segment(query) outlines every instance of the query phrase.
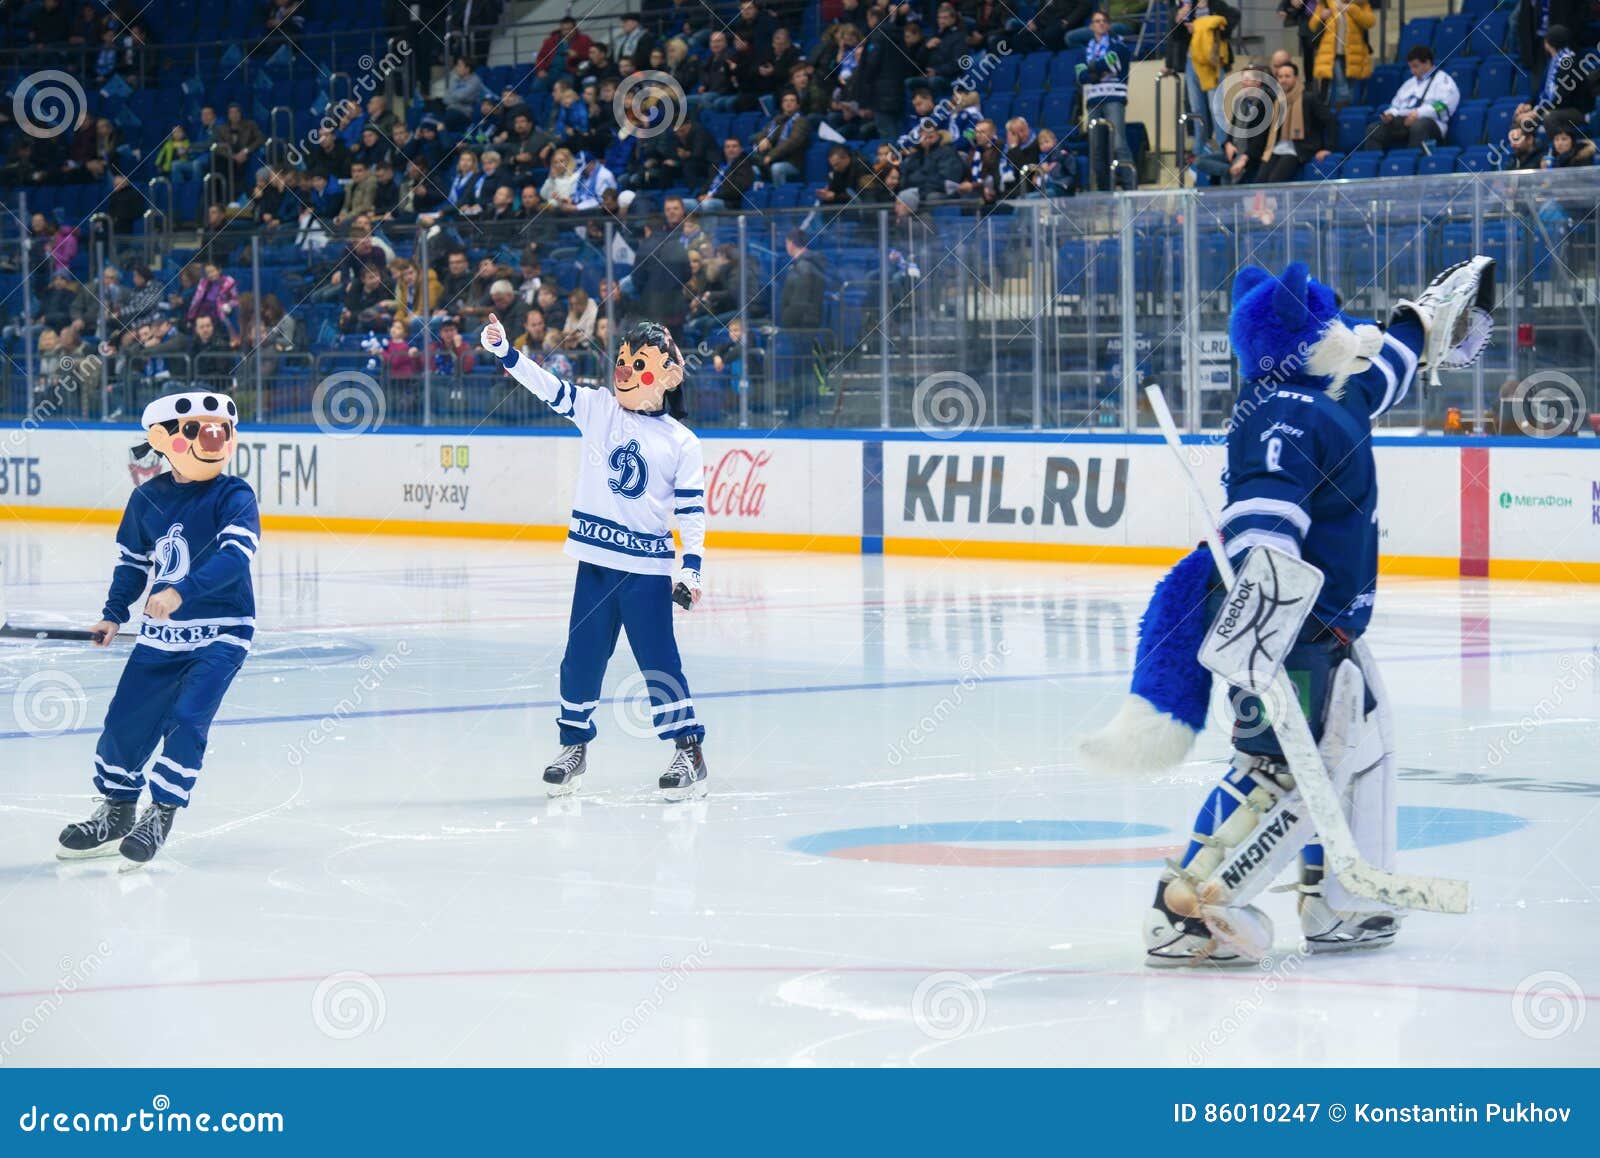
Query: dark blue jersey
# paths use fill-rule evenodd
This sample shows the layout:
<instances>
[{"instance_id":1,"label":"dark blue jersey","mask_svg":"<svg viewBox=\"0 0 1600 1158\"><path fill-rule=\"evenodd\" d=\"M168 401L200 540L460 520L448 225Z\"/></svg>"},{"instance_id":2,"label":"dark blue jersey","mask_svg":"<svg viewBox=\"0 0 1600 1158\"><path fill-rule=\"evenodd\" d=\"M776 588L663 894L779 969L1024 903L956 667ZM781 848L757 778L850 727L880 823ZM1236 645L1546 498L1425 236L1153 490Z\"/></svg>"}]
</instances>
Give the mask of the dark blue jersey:
<instances>
[{"instance_id":1,"label":"dark blue jersey","mask_svg":"<svg viewBox=\"0 0 1600 1158\"><path fill-rule=\"evenodd\" d=\"M1368 369L1347 379L1338 393L1291 383L1245 382L1236 405L1228 441L1227 504L1221 516L1224 544L1235 562L1253 546L1268 545L1303 558L1323 571L1325 582L1305 632L1312 635L1334 628L1353 636L1364 631L1370 619L1375 593L1378 559L1377 478L1371 443L1372 420L1405 399L1415 377L1423 333L1408 321L1392 328Z\"/></svg>"},{"instance_id":2,"label":"dark blue jersey","mask_svg":"<svg viewBox=\"0 0 1600 1158\"><path fill-rule=\"evenodd\" d=\"M255 606L250 568L261 530L256 496L247 482L228 474L206 482L180 482L165 472L136 489L129 500L117 534L118 559L102 617L126 624L132 606L149 584L151 593L170 587L176 589L183 602L168 620L142 619L138 644L170 652L190 651L217 643L249 649L253 635Z\"/></svg>"}]
</instances>

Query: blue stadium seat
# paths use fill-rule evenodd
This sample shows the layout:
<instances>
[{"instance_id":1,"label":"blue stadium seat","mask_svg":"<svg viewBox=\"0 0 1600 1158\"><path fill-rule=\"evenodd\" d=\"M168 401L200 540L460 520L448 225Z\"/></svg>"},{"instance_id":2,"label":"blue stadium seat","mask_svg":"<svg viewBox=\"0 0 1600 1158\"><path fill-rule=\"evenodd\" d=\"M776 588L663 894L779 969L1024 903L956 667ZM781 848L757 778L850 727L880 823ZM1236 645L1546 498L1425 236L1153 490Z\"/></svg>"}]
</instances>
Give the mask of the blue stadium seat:
<instances>
[{"instance_id":1,"label":"blue stadium seat","mask_svg":"<svg viewBox=\"0 0 1600 1158\"><path fill-rule=\"evenodd\" d=\"M1010 94L1015 90L1020 69L1020 59L1014 54L1003 56L999 63L987 76L985 91L996 94Z\"/></svg>"},{"instance_id":2,"label":"blue stadium seat","mask_svg":"<svg viewBox=\"0 0 1600 1158\"><path fill-rule=\"evenodd\" d=\"M812 194L807 185L797 182L791 182L772 188L771 209L790 209L797 208L812 201Z\"/></svg>"},{"instance_id":3,"label":"blue stadium seat","mask_svg":"<svg viewBox=\"0 0 1600 1158\"><path fill-rule=\"evenodd\" d=\"M1416 18L1406 22L1401 32L1398 44L1398 56L1402 61L1411 47L1420 44L1432 46L1438 21L1434 18Z\"/></svg>"},{"instance_id":4,"label":"blue stadium seat","mask_svg":"<svg viewBox=\"0 0 1600 1158\"><path fill-rule=\"evenodd\" d=\"M700 114L700 121L714 140L720 143L728 137L730 128L734 119L734 114L721 112L703 111Z\"/></svg>"},{"instance_id":5,"label":"blue stadium seat","mask_svg":"<svg viewBox=\"0 0 1600 1158\"><path fill-rule=\"evenodd\" d=\"M1352 153L1347 156L1340 176L1347 179L1364 179L1376 177L1384 154L1377 151L1362 150Z\"/></svg>"},{"instance_id":6,"label":"blue stadium seat","mask_svg":"<svg viewBox=\"0 0 1600 1158\"><path fill-rule=\"evenodd\" d=\"M1523 85L1523 74L1509 57L1501 56L1492 56L1484 59L1481 63L1476 76L1475 96L1479 99L1495 101L1511 96Z\"/></svg>"},{"instance_id":7,"label":"blue stadium seat","mask_svg":"<svg viewBox=\"0 0 1600 1158\"><path fill-rule=\"evenodd\" d=\"M1002 125L1009 117L1012 106L1013 98L1010 93L993 95L983 98L980 104L983 113L986 117L995 121L997 125Z\"/></svg>"},{"instance_id":8,"label":"blue stadium seat","mask_svg":"<svg viewBox=\"0 0 1600 1158\"><path fill-rule=\"evenodd\" d=\"M1052 90L1041 103L1039 125L1034 127L1049 127L1059 134L1078 122L1078 107L1075 88L1066 90Z\"/></svg>"},{"instance_id":9,"label":"blue stadium seat","mask_svg":"<svg viewBox=\"0 0 1600 1158\"><path fill-rule=\"evenodd\" d=\"M1489 110L1488 102L1474 101L1462 101L1455 114L1451 119L1446 136L1446 143L1463 147L1482 143L1486 116Z\"/></svg>"},{"instance_id":10,"label":"blue stadium seat","mask_svg":"<svg viewBox=\"0 0 1600 1158\"><path fill-rule=\"evenodd\" d=\"M1461 8L1463 12L1475 14L1480 16L1497 10L1504 0L1463 0Z\"/></svg>"},{"instance_id":11,"label":"blue stadium seat","mask_svg":"<svg viewBox=\"0 0 1600 1158\"><path fill-rule=\"evenodd\" d=\"M1453 146L1438 146L1429 154L1425 154L1417 161L1416 172L1420 175L1433 175L1448 174L1456 171L1457 159L1463 150Z\"/></svg>"},{"instance_id":12,"label":"blue stadium seat","mask_svg":"<svg viewBox=\"0 0 1600 1158\"><path fill-rule=\"evenodd\" d=\"M1051 61L1048 71L1049 86L1052 91L1076 86L1075 67L1084 59L1081 51L1063 51L1055 54Z\"/></svg>"},{"instance_id":13,"label":"blue stadium seat","mask_svg":"<svg viewBox=\"0 0 1600 1158\"><path fill-rule=\"evenodd\" d=\"M827 159L831 144L827 142L815 142L808 148L803 169L803 180L809 184L819 185L826 181L828 172Z\"/></svg>"},{"instance_id":14,"label":"blue stadium seat","mask_svg":"<svg viewBox=\"0 0 1600 1158\"><path fill-rule=\"evenodd\" d=\"M1366 127L1373 116L1373 110L1367 106L1350 106L1340 111L1337 115L1339 148L1347 150L1358 149L1365 137Z\"/></svg>"},{"instance_id":15,"label":"blue stadium seat","mask_svg":"<svg viewBox=\"0 0 1600 1158\"><path fill-rule=\"evenodd\" d=\"M746 143L761 129L766 119L758 110L737 114L734 118L730 133L731 135Z\"/></svg>"},{"instance_id":16,"label":"blue stadium seat","mask_svg":"<svg viewBox=\"0 0 1600 1158\"><path fill-rule=\"evenodd\" d=\"M1479 65L1477 60L1469 58L1454 58L1443 65L1443 70L1456 84L1464 100L1473 93Z\"/></svg>"},{"instance_id":17,"label":"blue stadium seat","mask_svg":"<svg viewBox=\"0 0 1600 1158\"><path fill-rule=\"evenodd\" d=\"M1408 148L1399 148L1388 151L1379 167L1379 175L1383 177L1391 177L1412 176L1416 174L1418 161L1422 154L1420 150Z\"/></svg>"},{"instance_id":18,"label":"blue stadium seat","mask_svg":"<svg viewBox=\"0 0 1600 1158\"><path fill-rule=\"evenodd\" d=\"M1386 63L1375 66L1368 85L1368 100L1372 106L1380 110L1388 106L1402 83L1410 76L1409 70L1404 63Z\"/></svg>"},{"instance_id":19,"label":"blue stadium seat","mask_svg":"<svg viewBox=\"0 0 1600 1158\"><path fill-rule=\"evenodd\" d=\"M1011 117L1024 117L1030 126L1037 126L1042 99L1039 93L1025 90L1014 99L1011 108Z\"/></svg>"},{"instance_id":20,"label":"blue stadium seat","mask_svg":"<svg viewBox=\"0 0 1600 1158\"><path fill-rule=\"evenodd\" d=\"M1471 32L1470 39L1473 55L1487 59L1498 58L1506 45L1510 24L1510 15L1505 12L1494 12L1490 14L1473 13L1469 7L1467 14L1473 16L1477 21Z\"/></svg>"},{"instance_id":21,"label":"blue stadium seat","mask_svg":"<svg viewBox=\"0 0 1600 1158\"><path fill-rule=\"evenodd\" d=\"M1481 226L1481 249L1474 245L1474 225L1470 222L1447 223L1443 226L1440 259L1443 264L1451 264L1469 259L1476 252L1495 258L1503 269L1507 243L1507 224L1502 221L1485 221Z\"/></svg>"},{"instance_id":22,"label":"blue stadium seat","mask_svg":"<svg viewBox=\"0 0 1600 1158\"><path fill-rule=\"evenodd\" d=\"M1462 149L1456 163L1458 172L1489 172L1495 170L1494 151L1490 146L1477 145Z\"/></svg>"},{"instance_id":23,"label":"blue stadium seat","mask_svg":"<svg viewBox=\"0 0 1600 1158\"><path fill-rule=\"evenodd\" d=\"M1449 64L1472 53L1471 42L1472 30L1477 21L1471 14L1457 14L1440 18L1435 29L1432 45L1435 57L1440 63Z\"/></svg>"},{"instance_id":24,"label":"blue stadium seat","mask_svg":"<svg viewBox=\"0 0 1600 1158\"><path fill-rule=\"evenodd\" d=\"M1303 181L1312 181L1332 179L1342 176L1340 170L1345 159L1345 154L1334 152L1321 161L1313 160L1302 167L1297 179Z\"/></svg>"},{"instance_id":25,"label":"blue stadium seat","mask_svg":"<svg viewBox=\"0 0 1600 1158\"><path fill-rule=\"evenodd\" d=\"M1510 97L1496 102L1489 107L1485 120L1483 143L1493 145L1504 142L1515 117L1516 110L1521 104L1520 98Z\"/></svg>"},{"instance_id":26,"label":"blue stadium seat","mask_svg":"<svg viewBox=\"0 0 1600 1158\"><path fill-rule=\"evenodd\" d=\"M1053 54L1048 52L1036 52L1023 55L1018 75L1018 89L1024 93L1040 93L1048 86L1048 76Z\"/></svg>"}]
</instances>

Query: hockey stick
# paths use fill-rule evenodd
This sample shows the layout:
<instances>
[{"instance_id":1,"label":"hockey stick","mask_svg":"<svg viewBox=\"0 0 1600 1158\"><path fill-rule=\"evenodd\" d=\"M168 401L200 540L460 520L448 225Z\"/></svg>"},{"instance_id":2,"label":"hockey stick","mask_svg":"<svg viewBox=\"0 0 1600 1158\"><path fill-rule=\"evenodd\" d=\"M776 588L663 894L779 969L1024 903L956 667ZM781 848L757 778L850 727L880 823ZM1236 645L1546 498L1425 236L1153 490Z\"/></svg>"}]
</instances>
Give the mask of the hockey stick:
<instances>
[{"instance_id":1,"label":"hockey stick","mask_svg":"<svg viewBox=\"0 0 1600 1158\"><path fill-rule=\"evenodd\" d=\"M1448 913L1466 913L1470 908L1469 886L1465 881L1388 872L1364 860L1288 675L1280 667L1274 678L1270 696L1259 698L1264 712L1270 711L1269 702L1284 707L1269 721L1313 820L1325 854L1326 866L1351 893L1389 907ZM1159 386L1149 385L1145 391L1164 438L1176 459L1180 471L1204 518L1207 545L1224 583L1232 589L1236 573L1222 544L1218 523L1196 476L1185 459L1180 437Z\"/></svg>"},{"instance_id":2,"label":"hockey stick","mask_svg":"<svg viewBox=\"0 0 1600 1158\"><path fill-rule=\"evenodd\" d=\"M22 639L39 641L52 640L61 640L87 642L98 642L97 636L90 629L16 626L9 623L8 619L3 577L0 573L0 639Z\"/></svg>"},{"instance_id":3,"label":"hockey stick","mask_svg":"<svg viewBox=\"0 0 1600 1158\"><path fill-rule=\"evenodd\" d=\"M22 639L39 641L54 640L81 641L91 641L98 642L98 635L87 629L49 628L45 627L29 628L5 624L0 626L0 639Z\"/></svg>"}]
</instances>

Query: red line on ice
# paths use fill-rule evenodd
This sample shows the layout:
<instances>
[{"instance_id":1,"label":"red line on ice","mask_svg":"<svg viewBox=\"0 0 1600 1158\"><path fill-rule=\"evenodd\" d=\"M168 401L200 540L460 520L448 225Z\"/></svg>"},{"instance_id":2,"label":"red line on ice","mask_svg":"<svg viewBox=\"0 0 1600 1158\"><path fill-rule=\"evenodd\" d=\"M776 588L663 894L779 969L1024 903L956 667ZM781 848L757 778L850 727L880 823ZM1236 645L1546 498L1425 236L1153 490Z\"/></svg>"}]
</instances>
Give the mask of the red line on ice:
<instances>
[{"instance_id":1,"label":"red line on ice","mask_svg":"<svg viewBox=\"0 0 1600 1158\"><path fill-rule=\"evenodd\" d=\"M1112 977L1158 982L1198 983L1216 981L1253 981L1263 975L1273 976L1278 984L1467 994L1501 997L1517 995L1517 990L1497 987L1276 975L1270 971L1244 970L1234 973L1186 973L1175 971L1073 969L1062 967L976 967L920 965L773 965L697 966L693 972L726 975L802 975L816 973L851 975L899 974L920 975L954 971L977 977L1007 976ZM531 976L651 976L665 971L659 966L567 966L384 972L368 974L375 981L465 980ZM200 979L166 982L139 982L74 988L73 995L105 994L295 984L318 984L326 979L327 973L268 977ZM0 1000L35 999L58 994L59 988L0 992ZM1570 995L1588 1002L1600 1002L1600 993Z\"/></svg>"}]
</instances>

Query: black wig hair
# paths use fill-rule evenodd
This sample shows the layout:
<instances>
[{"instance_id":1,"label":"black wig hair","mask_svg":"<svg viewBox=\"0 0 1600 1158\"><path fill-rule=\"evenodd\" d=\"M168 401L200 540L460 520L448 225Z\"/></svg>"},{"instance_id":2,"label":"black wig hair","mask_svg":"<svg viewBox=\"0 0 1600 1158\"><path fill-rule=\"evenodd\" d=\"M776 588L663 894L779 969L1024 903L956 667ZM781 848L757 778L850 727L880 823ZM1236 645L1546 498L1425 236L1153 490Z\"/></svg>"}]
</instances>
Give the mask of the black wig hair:
<instances>
[{"instance_id":1,"label":"black wig hair","mask_svg":"<svg viewBox=\"0 0 1600 1158\"><path fill-rule=\"evenodd\" d=\"M669 365L685 367L685 362L678 345L665 325L652 321L639 321L629 328L622 340L632 350L636 351L644 347L653 346L664 351ZM677 388L665 392L664 403L667 413L675 419L684 420L687 416L687 408L684 399L685 384L681 383Z\"/></svg>"},{"instance_id":2,"label":"black wig hair","mask_svg":"<svg viewBox=\"0 0 1600 1158\"><path fill-rule=\"evenodd\" d=\"M684 361L680 351L668 328L663 324L652 321L640 321L632 325L623 337L623 341L634 351L646 346L654 346L666 352L668 364L683 366Z\"/></svg>"}]
</instances>

